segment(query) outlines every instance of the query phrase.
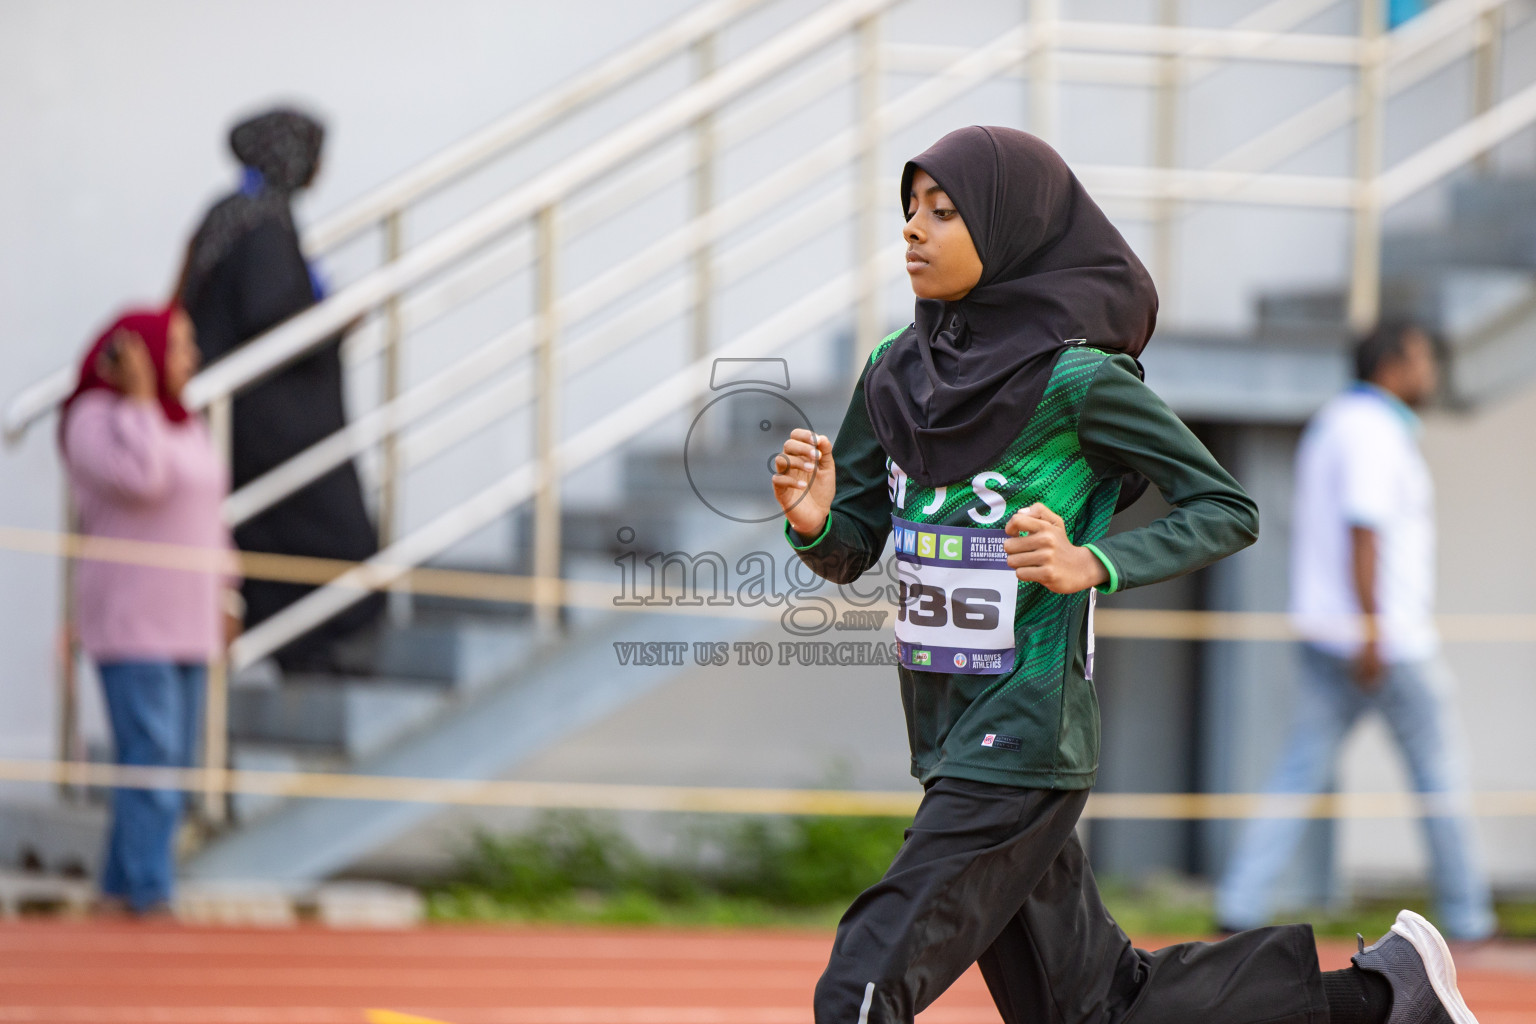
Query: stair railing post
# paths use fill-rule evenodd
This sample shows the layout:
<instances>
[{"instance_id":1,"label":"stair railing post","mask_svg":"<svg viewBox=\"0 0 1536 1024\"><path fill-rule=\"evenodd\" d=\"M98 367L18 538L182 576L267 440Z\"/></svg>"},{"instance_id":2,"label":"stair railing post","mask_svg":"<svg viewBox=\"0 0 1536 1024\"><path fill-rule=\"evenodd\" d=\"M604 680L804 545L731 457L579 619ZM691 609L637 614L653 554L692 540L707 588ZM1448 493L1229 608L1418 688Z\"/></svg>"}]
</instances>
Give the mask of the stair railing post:
<instances>
[{"instance_id":1,"label":"stair railing post","mask_svg":"<svg viewBox=\"0 0 1536 1024\"><path fill-rule=\"evenodd\" d=\"M380 494L378 510L378 529L380 545L387 546L397 534L399 452L397 435L392 423L386 426L382 443L379 476ZM400 296L396 292L385 301L383 311L382 382L382 402L388 404L398 395L400 386L402 317ZM395 208L382 221L385 263L390 265L400 258L402 247L401 209Z\"/></svg>"},{"instance_id":2,"label":"stair railing post","mask_svg":"<svg viewBox=\"0 0 1536 1024\"><path fill-rule=\"evenodd\" d=\"M1502 53L1504 10L1502 6L1491 6L1478 15L1475 26L1476 38L1473 54L1473 68L1474 116L1483 115L1498 102L1500 64ZM1478 175L1488 175L1492 170L1493 149L1485 149L1474 158L1473 165Z\"/></svg>"},{"instance_id":3,"label":"stair railing post","mask_svg":"<svg viewBox=\"0 0 1536 1024\"><path fill-rule=\"evenodd\" d=\"M203 820L214 827L227 819L226 776L229 755L228 736L228 656L222 649L208 664L203 722L201 807ZM232 466L232 397L225 395L210 403L208 415L210 432L215 448L228 466Z\"/></svg>"},{"instance_id":4,"label":"stair railing post","mask_svg":"<svg viewBox=\"0 0 1536 1024\"><path fill-rule=\"evenodd\" d=\"M1166 312L1172 306L1175 256L1174 236L1178 203L1171 195L1168 178L1178 162L1179 109L1183 62L1179 54L1170 52L1157 57L1157 69L1153 148L1153 164L1163 173L1154 207L1151 273ZM1176 28L1180 22L1179 0L1161 0L1159 7L1160 23L1167 28Z\"/></svg>"},{"instance_id":5,"label":"stair railing post","mask_svg":"<svg viewBox=\"0 0 1536 1024\"><path fill-rule=\"evenodd\" d=\"M557 362L558 324L556 319L558 238L558 206L553 202L539 209L535 219L536 253L535 292L537 323L536 361L535 453L538 465L538 486L535 496L532 569L534 574L535 622L541 632L558 630L561 594L560 577L562 571L559 470L555 457L559 427L559 374Z\"/></svg>"},{"instance_id":6,"label":"stair railing post","mask_svg":"<svg viewBox=\"0 0 1536 1024\"><path fill-rule=\"evenodd\" d=\"M379 475L379 497L377 529L380 549L386 547L396 539L400 531L401 476L402 472L399 430L394 422L386 424L380 452ZM400 393L403 361L403 329L402 300L398 291L386 298L383 309L382 403L386 405L393 402ZM403 253L403 209L396 206L382 221L385 263L392 265ZM388 611L390 620L400 626L409 622L412 610L409 590L395 586L388 591Z\"/></svg>"},{"instance_id":7,"label":"stair railing post","mask_svg":"<svg viewBox=\"0 0 1536 1024\"><path fill-rule=\"evenodd\" d=\"M1386 62L1385 13L1382 0L1360 0L1360 39L1361 45L1357 99L1355 162L1356 187L1352 267L1347 311L1349 327L1356 331L1368 330L1380 315L1381 230L1382 212L1380 187L1378 181L1382 166L1383 148Z\"/></svg>"},{"instance_id":8,"label":"stair railing post","mask_svg":"<svg viewBox=\"0 0 1536 1024\"><path fill-rule=\"evenodd\" d=\"M1059 13L1059 0L1030 0L1030 38L1033 43L1029 60L1030 131L1052 145L1058 144L1058 73L1057 40Z\"/></svg>"},{"instance_id":9,"label":"stair railing post","mask_svg":"<svg viewBox=\"0 0 1536 1024\"><path fill-rule=\"evenodd\" d=\"M857 261L857 297L854 344L850 347L855 359L851 371L855 377L878 342L883 329L880 320L880 274L874 258L881 247L879 211L882 207L880 163L881 131L878 114L882 101L881 33L879 14L865 17L857 26L857 116L859 120L859 144L855 257Z\"/></svg>"},{"instance_id":10,"label":"stair railing post","mask_svg":"<svg viewBox=\"0 0 1536 1024\"><path fill-rule=\"evenodd\" d=\"M74 559L67 548L61 556L59 656L57 680L57 760L64 762L83 760L79 725L78 652L74 619L75 599L74 576ZM63 497L63 528L66 535L75 536L78 526L76 511L71 491L66 479ZM58 785L58 794L62 800L72 802L81 796L82 789L61 780Z\"/></svg>"},{"instance_id":11,"label":"stair railing post","mask_svg":"<svg viewBox=\"0 0 1536 1024\"><path fill-rule=\"evenodd\" d=\"M693 303L691 319L691 350L694 362L707 358L712 347L713 289L713 245L706 244L698 246L693 259ZM693 126L696 155L693 202L695 218L703 218L713 210L715 203L715 167L716 151L715 110L711 108L700 115ZM712 32L698 39L693 46L694 82L708 78L717 68L717 34ZM701 414L708 400L704 395L694 403L694 416Z\"/></svg>"}]
</instances>

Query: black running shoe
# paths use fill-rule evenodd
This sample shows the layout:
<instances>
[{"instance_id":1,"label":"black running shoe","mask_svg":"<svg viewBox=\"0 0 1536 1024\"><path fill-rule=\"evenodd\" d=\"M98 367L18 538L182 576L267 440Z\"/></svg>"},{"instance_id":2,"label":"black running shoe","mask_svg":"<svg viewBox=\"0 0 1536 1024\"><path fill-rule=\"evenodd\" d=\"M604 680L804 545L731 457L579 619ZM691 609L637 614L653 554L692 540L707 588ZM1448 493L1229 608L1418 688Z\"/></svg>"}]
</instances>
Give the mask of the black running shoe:
<instances>
[{"instance_id":1,"label":"black running shoe","mask_svg":"<svg viewBox=\"0 0 1536 1024\"><path fill-rule=\"evenodd\" d=\"M1359 938L1360 952L1351 959L1358 968L1380 974L1391 986L1393 1002L1387 1024L1478 1024L1458 992L1455 969L1448 947L1437 929L1421 915L1409 910L1402 910L1388 933L1369 947L1365 947L1363 937Z\"/></svg>"}]
</instances>

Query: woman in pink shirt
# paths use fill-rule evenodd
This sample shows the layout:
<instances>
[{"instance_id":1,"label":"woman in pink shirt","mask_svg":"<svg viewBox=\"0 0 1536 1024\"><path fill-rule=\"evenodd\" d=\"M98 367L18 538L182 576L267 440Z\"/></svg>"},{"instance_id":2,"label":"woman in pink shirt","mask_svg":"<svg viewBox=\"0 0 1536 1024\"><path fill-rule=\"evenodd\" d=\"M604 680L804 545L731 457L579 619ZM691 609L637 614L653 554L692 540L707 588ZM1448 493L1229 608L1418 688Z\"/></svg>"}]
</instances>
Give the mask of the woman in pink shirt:
<instances>
[{"instance_id":1,"label":"woman in pink shirt","mask_svg":"<svg viewBox=\"0 0 1536 1024\"><path fill-rule=\"evenodd\" d=\"M207 569L172 568L85 559L77 562L75 628L82 646L98 667L120 765L188 767L196 762L206 667L226 643L223 558L231 543L220 513L229 478L204 423L181 406L180 393L200 363L192 323L184 312L175 307L159 312L137 312L122 317L88 350L77 388L64 405L59 435L82 534L208 549ZM185 798L178 790L121 789L114 792L112 821L101 884L104 898L138 914L162 911L169 905L174 874L174 844Z\"/></svg>"}]
</instances>

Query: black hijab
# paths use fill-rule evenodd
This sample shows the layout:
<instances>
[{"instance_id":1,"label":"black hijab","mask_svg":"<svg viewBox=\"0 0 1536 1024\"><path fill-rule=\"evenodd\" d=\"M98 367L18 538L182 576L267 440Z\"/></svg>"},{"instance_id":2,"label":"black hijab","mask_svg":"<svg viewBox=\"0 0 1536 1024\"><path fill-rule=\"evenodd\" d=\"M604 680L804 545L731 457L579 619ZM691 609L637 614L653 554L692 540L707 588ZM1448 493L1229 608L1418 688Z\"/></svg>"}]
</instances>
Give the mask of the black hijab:
<instances>
[{"instance_id":1,"label":"black hijab","mask_svg":"<svg viewBox=\"0 0 1536 1024\"><path fill-rule=\"evenodd\" d=\"M238 123L230 132L229 147L246 170L241 189L214 205L191 241L178 294L184 305L193 301L215 267L247 233L270 220L277 220L292 229L291 194L310 184L317 170L324 139L324 127L319 121L294 109L278 108Z\"/></svg>"},{"instance_id":2,"label":"black hijab","mask_svg":"<svg viewBox=\"0 0 1536 1024\"><path fill-rule=\"evenodd\" d=\"M915 482L930 487L973 476L995 461L1017 438L1039 404L1057 358L1074 341L1138 356L1154 330L1158 300L1151 278L1132 250L1053 148L1034 136L1010 128L973 126L954 131L905 166L900 189L904 217L916 170L925 170L948 195L968 229L984 268L978 286L957 302L917 299L914 323L869 370L865 382L867 411L882 447Z\"/></svg>"}]
</instances>

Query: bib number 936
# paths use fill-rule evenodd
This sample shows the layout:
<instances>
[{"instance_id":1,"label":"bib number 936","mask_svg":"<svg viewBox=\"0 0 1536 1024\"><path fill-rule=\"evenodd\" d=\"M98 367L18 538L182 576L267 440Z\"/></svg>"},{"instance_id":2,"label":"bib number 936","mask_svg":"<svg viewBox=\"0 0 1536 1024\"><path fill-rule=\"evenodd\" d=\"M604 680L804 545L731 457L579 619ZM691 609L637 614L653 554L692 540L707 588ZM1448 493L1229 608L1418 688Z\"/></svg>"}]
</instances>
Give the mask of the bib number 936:
<instances>
[{"instance_id":1,"label":"bib number 936","mask_svg":"<svg viewBox=\"0 0 1536 1024\"><path fill-rule=\"evenodd\" d=\"M897 620L917 626L938 628L948 625L963 629L980 630L995 630L1000 622L1000 607L1004 596L997 590L971 587L960 587L947 594L944 588L936 585L900 580Z\"/></svg>"}]
</instances>

